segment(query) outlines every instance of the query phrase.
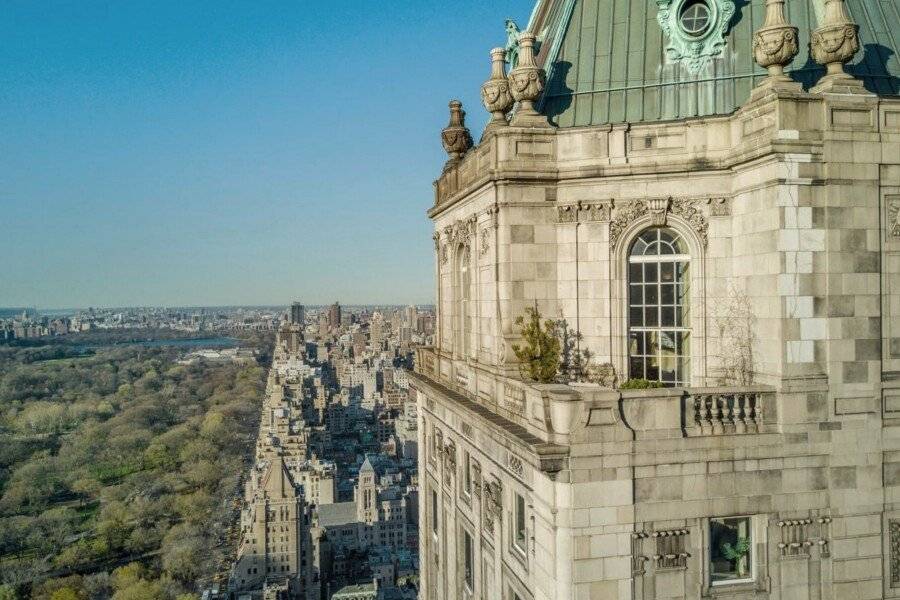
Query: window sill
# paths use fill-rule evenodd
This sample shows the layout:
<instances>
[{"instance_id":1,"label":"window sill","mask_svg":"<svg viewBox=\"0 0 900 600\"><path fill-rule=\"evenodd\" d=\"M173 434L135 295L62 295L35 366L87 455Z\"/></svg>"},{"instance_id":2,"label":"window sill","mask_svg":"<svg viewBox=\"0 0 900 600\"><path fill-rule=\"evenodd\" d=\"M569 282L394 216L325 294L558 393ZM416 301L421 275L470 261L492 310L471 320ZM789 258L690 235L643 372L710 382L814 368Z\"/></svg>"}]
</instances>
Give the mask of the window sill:
<instances>
[{"instance_id":1,"label":"window sill","mask_svg":"<svg viewBox=\"0 0 900 600\"><path fill-rule=\"evenodd\" d=\"M754 580L747 579L739 580L718 582L709 584L705 597L724 597L752 593L759 591L758 581Z\"/></svg>"}]
</instances>

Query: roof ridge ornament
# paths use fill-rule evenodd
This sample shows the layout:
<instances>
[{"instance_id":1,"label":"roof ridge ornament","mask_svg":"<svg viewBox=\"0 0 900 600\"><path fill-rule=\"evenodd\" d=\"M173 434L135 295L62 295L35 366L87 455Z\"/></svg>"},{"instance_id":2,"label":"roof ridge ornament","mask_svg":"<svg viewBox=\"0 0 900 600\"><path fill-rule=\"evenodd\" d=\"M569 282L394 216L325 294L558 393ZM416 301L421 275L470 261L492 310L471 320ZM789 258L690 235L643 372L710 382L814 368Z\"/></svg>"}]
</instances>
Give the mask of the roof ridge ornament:
<instances>
[{"instance_id":1,"label":"roof ridge ornament","mask_svg":"<svg viewBox=\"0 0 900 600\"><path fill-rule=\"evenodd\" d=\"M766 0L765 22L762 27L755 32L753 40L754 57L758 65L768 70L770 82L782 82L791 80L784 73L785 67L791 63L798 53L798 28L791 25L787 22L784 12L785 0Z\"/></svg>"},{"instance_id":2,"label":"roof ridge ornament","mask_svg":"<svg viewBox=\"0 0 900 600\"><path fill-rule=\"evenodd\" d=\"M511 121L511 125L526 127L551 127L548 119L536 111L534 104L540 97L544 89L546 78L545 71L536 65L534 54L535 35L527 31L520 34L519 39L519 58L517 66L509 73L508 79L512 96L520 104Z\"/></svg>"},{"instance_id":3,"label":"roof ridge ornament","mask_svg":"<svg viewBox=\"0 0 900 600\"><path fill-rule=\"evenodd\" d=\"M465 112L462 108L462 103L458 100L451 100L449 103L450 119L447 127L442 130L441 134L442 144L449 157L447 165L448 167L458 162L472 146L472 140L471 135L468 129L465 125Z\"/></svg>"},{"instance_id":4,"label":"roof ridge ornament","mask_svg":"<svg viewBox=\"0 0 900 600\"><path fill-rule=\"evenodd\" d=\"M658 9L657 20L667 39L665 50L668 61L683 63L691 74L698 74L712 59L722 55L726 44L725 34L736 9L734 0L656 0Z\"/></svg>"},{"instance_id":5,"label":"roof ridge ornament","mask_svg":"<svg viewBox=\"0 0 900 600\"><path fill-rule=\"evenodd\" d=\"M851 60L859 50L859 41L858 37L859 27L849 16L844 0L825 0L824 14L820 24L812 33L810 41L810 54L816 62L826 67L826 74L811 91L816 92L838 91L845 92L862 91L862 82L856 79L845 70L844 65ZM840 86L840 90L835 87Z\"/></svg>"},{"instance_id":6,"label":"roof ridge ornament","mask_svg":"<svg viewBox=\"0 0 900 600\"><path fill-rule=\"evenodd\" d=\"M500 127L508 126L506 115L513 106L514 100L510 92L510 87L505 68L506 49L498 47L491 50L490 54L492 63L491 76L481 87L481 93L482 101L486 109L491 113L492 117L484 132Z\"/></svg>"}]
</instances>

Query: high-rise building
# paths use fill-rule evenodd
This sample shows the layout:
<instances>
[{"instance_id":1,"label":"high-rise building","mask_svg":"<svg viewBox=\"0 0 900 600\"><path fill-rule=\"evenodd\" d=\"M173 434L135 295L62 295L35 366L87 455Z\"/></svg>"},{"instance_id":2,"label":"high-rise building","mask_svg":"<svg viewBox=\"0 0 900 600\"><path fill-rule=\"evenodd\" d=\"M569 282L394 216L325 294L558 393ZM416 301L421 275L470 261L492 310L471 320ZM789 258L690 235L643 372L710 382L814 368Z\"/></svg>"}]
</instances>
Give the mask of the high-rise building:
<instances>
[{"instance_id":1,"label":"high-rise building","mask_svg":"<svg viewBox=\"0 0 900 600\"><path fill-rule=\"evenodd\" d=\"M290 320L291 324L296 324L302 327L305 323L305 309L304 305L298 302L294 302L291 306L291 315Z\"/></svg>"},{"instance_id":2,"label":"high-rise building","mask_svg":"<svg viewBox=\"0 0 900 600\"><path fill-rule=\"evenodd\" d=\"M328 324L332 329L336 329L340 327L341 323L342 314L341 307L338 302L336 302L328 308L327 315L327 320Z\"/></svg>"},{"instance_id":3,"label":"high-rise building","mask_svg":"<svg viewBox=\"0 0 900 600\"><path fill-rule=\"evenodd\" d=\"M437 321L434 347L418 351L411 381L419 402L421 599L575 600L900 598L900 430L900 143L900 0L655 0L539 0L522 35L508 22L511 44L492 52L492 73L481 94L493 118L474 149L458 101L441 139L451 157L435 183L434 221ZM559 364L541 341L545 319L564 320L572 342Z\"/></svg>"}]
</instances>

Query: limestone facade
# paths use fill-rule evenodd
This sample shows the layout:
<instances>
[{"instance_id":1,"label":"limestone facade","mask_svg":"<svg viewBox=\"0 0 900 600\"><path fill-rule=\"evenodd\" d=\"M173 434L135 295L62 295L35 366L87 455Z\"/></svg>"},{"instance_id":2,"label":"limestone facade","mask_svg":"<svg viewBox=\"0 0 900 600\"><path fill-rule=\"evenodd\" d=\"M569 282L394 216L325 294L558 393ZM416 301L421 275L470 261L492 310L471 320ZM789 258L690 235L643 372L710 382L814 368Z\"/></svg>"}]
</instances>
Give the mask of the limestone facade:
<instances>
[{"instance_id":1,"label":"limestone facade","mask_svg":"<svg viewBox=\"0 0 900 600\"><path fill-rule=\"evenodd\" d=\"M451 160L435 184L434 223L437 318L436 347L420 350L411 383L417 393L419 419L421 598L501 600L710 598L802 600L900 598L900 99L868 93L843 79L839 88L806 90L770 80L733 114L666 122L570 127L492 125L477 146ZM674 386L630 391L611 384L635 378L634 272L636 239L655 230L679 236L684 273L680 330L688 334ZM592 352L593 381L540 384L523 381L511 346L522 343L514 320L535 305L546 318L563 319L582 336L579 346Z\"/></svg>"}]
</instances>

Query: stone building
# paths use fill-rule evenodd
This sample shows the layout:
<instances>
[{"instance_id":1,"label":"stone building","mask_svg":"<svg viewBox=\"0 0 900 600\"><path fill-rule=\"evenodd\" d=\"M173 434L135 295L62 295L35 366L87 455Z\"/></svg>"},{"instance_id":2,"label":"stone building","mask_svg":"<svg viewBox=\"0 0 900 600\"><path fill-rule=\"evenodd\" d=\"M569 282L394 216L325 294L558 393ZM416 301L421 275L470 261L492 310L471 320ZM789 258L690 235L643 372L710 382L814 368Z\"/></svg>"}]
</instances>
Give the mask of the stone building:
<instances>
[{"instance_id":1,"label":"stone building","mask_svg":"<svg viewBox=\"0 0 900 600\"><path fill-rule=\"evenodd\" d=\"M509 44L491 52L491 75L481 93L492 120L475 146L457 101L441 138L451 158L435 183L434 222L437 316L435 347L419 350L411 380L419 401L421 597L425 599L580 600L685 598L858 599L900 597L900 128L900 0L539 0L524 33L508 21ZM514 347L529 349L515 320L534 307L547 319L565 320L580 359L541 384L526 378Z\"/></svg>"}]
</instances>

